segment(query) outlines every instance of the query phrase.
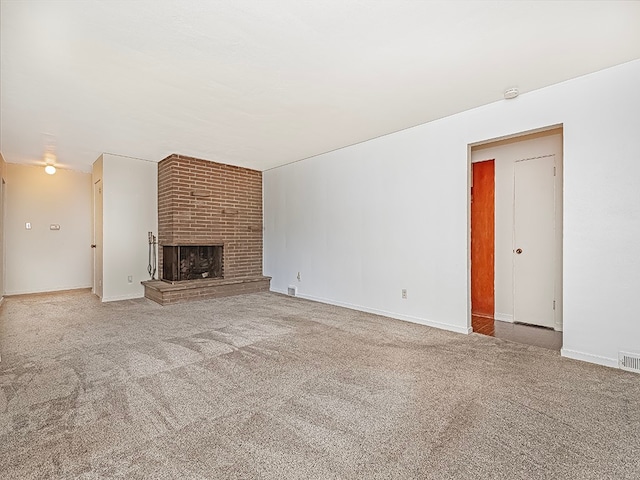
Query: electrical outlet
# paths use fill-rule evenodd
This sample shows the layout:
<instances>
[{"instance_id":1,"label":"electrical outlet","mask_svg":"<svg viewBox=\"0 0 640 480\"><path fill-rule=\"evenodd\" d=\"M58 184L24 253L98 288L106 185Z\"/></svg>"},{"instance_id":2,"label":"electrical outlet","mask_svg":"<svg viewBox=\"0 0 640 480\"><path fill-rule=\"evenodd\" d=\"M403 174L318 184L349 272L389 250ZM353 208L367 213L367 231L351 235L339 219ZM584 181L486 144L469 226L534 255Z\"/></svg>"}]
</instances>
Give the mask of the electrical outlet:
<instances>
[{"instance_id":1,"label":"electrical outlet","mask_svg":"<svg viewBox=\"0 0 640 480\"><path fill-rule=\"evenodd\" d=\"M401 295L402 299L407 299L407 291L406 289L402 289L401 291Z\"/></svg>"},{"instance_id":2,"label":"electrical outlet","mask_svg":"<svg viewBox=\"0 0 640 480\"><path fill-rule=\"evenodd\" d=\"M132 275L129 275L127 281L128 279L128 283L132 283L133 282L133 278Z\"/></svg>"},{"instance_id":3,"label":"electrical outlet","mask_svg":"<svg viewBox=\"0 0 640 480\"><path fill-rule=\"evenodd\" d=\"M301 275L299 271L297 274L297 280L300 281L301 281Z\"/></svg>"}]
</instances>

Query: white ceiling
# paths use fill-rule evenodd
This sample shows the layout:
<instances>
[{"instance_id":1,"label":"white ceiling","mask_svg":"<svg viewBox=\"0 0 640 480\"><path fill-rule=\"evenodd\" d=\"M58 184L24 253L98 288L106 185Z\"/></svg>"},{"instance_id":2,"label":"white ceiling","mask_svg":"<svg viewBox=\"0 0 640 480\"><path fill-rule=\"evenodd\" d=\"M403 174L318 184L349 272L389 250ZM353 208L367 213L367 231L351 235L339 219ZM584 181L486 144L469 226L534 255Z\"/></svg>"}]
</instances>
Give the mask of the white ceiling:
<instances>
[{"instance_id":1,"label":"white ceiling","mask_svg":"<svg viewBox=\"0 0 640 480\"><path fill-rule=\"evenodd\" d=\"M512 2L373 0L112 0L54 1L1 0L0 49L0 150L8 162L42 164L44 149L54 143L59 165L88 172L99 154L106 152L157 161L174 152L262 170L379 136L501 99L505 88L515 86L526 92L640 57L640 2Z\"/></svg>"}]
</instances>

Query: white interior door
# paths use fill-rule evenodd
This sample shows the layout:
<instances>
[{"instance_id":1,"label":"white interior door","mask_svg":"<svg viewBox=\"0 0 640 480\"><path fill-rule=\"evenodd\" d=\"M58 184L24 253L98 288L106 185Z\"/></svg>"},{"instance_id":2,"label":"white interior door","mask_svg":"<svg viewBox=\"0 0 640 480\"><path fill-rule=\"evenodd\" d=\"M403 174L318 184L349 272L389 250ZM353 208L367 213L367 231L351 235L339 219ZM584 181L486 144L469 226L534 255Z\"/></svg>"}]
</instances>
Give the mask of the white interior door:
<instances>
[{"instance_id":1,"label":"white interior door","mask_svg":"<svg viewBox=\"0 0 640 480\"><path fill-rule=\"evenodd\" d=\"M513 270L514 305L514 321L554 328L555 324L554 311L555 306L554 301L556 264L555 253L555 155L533 158L515 162L514 175L514 217Z\"/></svg>"},{"instance_id":2,"label":"white interior door","mask_svg":"<svg viewBox=\"0 0 640 480\"><path fill-rule=\"evenodd\" d=\"M103 295L103 285L102 287L103 272L103 206L102 183L99 179L94 185L93 195L94 215L93 249L94 255L94 270L93 293L102 299Z\"/></svg>"}]
</instances>

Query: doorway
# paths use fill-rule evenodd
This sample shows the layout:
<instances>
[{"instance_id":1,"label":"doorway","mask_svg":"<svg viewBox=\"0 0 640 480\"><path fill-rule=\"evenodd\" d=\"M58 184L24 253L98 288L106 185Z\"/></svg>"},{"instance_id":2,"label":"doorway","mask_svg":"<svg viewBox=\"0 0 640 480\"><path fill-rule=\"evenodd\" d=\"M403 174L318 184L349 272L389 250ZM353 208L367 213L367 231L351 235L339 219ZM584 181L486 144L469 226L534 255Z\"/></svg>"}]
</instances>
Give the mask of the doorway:
<instances>
[{"instance_id":1,"label":"doorway","mask_svg":"<svg viewBox=\"0 0 640 480\"><path fill-rule=\"evenodd\" d=\"M94 209L93 216L93 241L91 246L93 251L93 264L94 268L93 293L102 299L103 295L103 287L102 283L103 273L103 204L102 185L101 180L97 180L94 184L93 189L93 205Z\"/></svg>"},{"instance_id":2,"label":"doorway","mask_svg":"<svg viewBox=\"0 0 640 480\"><path fill-rule=\"evenodd\" d=\"M1 270L0 285L0 300L4 299L4 294L6 282L6 253L4 237L5 237L4 233L6 222L5 216L6 194L6 184L4 178L0 178L0 251Z\"/></svg>"},{"instance_id":3,"label":"doorway","mask_svg":"<svg viewBox=\"0 0 640 480\"><path fill-rule=\"evenodd\" d=\"M471 325L474 331L497 336L516 326L522 331L523 324L549 329L552 340L546 344L561 345L562 322L562 127L558 126L501 140L485 142L471 146L470 181L470 214L469 227L470 249L470 283ZM492 217L494 239L490 236ZM490 232L480 235L481 227ZM486 285L478 287L480 281L484 281ZM493 285L491 290L491 273L493 273ZM489 265L493 260L493 272ZM485 250L479 252L479 245Z\"/></svg>"}]
</instances>

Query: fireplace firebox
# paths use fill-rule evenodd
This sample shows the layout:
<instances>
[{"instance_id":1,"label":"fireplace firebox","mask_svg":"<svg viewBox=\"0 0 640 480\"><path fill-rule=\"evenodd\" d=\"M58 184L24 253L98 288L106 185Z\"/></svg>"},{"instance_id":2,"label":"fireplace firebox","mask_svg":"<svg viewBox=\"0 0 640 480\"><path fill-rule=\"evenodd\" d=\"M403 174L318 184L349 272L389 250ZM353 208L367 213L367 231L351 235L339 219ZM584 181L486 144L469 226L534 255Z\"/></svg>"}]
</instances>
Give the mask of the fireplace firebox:
<instances>
[{"instance_id":1,"label":"fireplace firebox","mask_svg":"<svg viewBox=\"0 0 640 480\"><path fill-rule=\"evenodd\" d=\"M169 282L176 282L186 280L221 278L223 277L223 246L219 245L198 246L190 245L178 245L166 246L163 246L163 280Z\"/></svg>"}]
</instances>

